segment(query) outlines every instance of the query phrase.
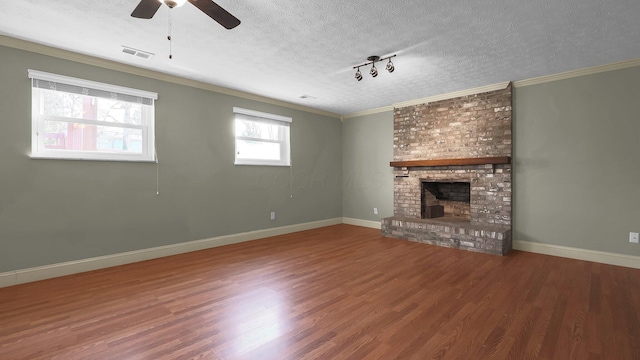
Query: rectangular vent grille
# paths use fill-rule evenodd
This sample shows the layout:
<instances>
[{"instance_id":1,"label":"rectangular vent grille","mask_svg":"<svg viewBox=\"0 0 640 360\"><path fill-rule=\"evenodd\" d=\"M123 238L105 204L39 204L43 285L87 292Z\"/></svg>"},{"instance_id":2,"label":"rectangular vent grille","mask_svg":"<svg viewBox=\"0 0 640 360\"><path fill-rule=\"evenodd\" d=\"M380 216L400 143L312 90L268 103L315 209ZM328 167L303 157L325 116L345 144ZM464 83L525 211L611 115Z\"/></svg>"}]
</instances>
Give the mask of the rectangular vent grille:
<instances>
[{"instance_id":1,"label":"rectangular vent grille","mask_svg":"<svg viewBox=\"0 0 640 360\"><path fill-rule=\"evenodd\" d=\"M125 46L122 46L122 52L126 54L132 55L143 59L150 59L154 54L152 53L136 49Z\"/></svg>"}]
</instances>

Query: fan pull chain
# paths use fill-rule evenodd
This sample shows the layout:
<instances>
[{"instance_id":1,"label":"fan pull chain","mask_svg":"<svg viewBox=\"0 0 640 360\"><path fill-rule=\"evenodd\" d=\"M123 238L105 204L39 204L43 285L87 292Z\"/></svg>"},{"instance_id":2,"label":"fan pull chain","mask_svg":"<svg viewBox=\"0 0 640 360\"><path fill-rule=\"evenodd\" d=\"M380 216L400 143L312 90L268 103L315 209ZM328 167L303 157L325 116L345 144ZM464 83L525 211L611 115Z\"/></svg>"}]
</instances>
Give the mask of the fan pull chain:
<instances>
[{"instance_id":1,"label":"fan pull chain","mask_svg":"<svg viewBox=\"0 0 640 360\"><path fill-rule=\"evenodd\" d=\"M160 195L159 188L159 160L157 154L156 146L157 142L154 141L154 151L156 167L156 195L158 196Z\"/></svg>"},{"instance_id":2,"label":"fan pull chain","mask_svg":"<svg viewBox=\"0 0 640 360\"><path fill-rule=\"evenodd\" d=\"M172 59L172 46L171 29L172 25L171 16L171 9L169 9L168 14L168 34L167 38L169 42L169 59Z\"/></svg>"}]
</instances>

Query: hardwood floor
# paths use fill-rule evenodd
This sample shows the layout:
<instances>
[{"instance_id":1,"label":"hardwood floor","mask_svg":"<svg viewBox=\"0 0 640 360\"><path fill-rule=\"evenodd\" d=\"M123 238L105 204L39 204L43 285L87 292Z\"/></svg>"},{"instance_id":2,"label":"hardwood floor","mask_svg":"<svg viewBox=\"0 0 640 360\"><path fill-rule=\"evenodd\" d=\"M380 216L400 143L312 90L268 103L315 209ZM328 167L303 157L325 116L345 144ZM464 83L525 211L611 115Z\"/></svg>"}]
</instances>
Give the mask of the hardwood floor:
<instances>
[{"instance_id":1,"label":"hardwood floor","mask_svg":"<svg viewBox=\"0 0 640 360\"><path fill-rule=\"evenodd\" d=\"M640 270L514 251L504 258L380 237L380 231L345 224L303 232L0 289L0 359L454 359L640 359Z\"/></svg>"}]
</instances>

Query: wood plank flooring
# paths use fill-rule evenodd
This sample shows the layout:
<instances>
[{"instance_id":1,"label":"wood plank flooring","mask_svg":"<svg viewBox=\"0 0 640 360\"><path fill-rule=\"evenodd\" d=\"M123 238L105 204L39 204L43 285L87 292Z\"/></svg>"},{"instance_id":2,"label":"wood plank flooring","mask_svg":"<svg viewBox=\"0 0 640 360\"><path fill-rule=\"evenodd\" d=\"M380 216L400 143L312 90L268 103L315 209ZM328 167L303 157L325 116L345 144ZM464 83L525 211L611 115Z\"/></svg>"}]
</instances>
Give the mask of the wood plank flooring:
<instances>
[{"instance_id":1,"label":"wood plank flooring","mask_svg":"<svg viewBox=\"0 0 640 360\"><path fill-rule=\"evenodd\" d=\"M472 253L381 237L379 230L343 225L328 227L17 286L0 289L0 359L323 359L640 359L640 270L514 251L505 257Z\"/></svg>"}]
</instances>

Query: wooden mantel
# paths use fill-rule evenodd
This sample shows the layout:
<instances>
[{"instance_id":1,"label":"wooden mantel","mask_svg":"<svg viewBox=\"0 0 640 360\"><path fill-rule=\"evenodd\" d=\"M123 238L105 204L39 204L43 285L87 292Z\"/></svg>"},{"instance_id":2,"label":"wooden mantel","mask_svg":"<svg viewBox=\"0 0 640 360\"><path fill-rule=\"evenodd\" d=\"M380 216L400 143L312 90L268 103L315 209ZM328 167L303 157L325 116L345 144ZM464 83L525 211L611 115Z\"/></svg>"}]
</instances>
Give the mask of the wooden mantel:
<instances>
[{"instance_id":1,"label":"wooden mantel","mask_svg":"<svg viewBox=\"0 0 640 360\"><path fill-rule=\"evenodd\" d=\"M472 158L445 159L423 160L401 161L394 161L390 162L390 167L425 167L448 166L473 165L498 164L510 164L511 158L507 156L502 157L494 157Z\"/></svg>"}]
</instances>

